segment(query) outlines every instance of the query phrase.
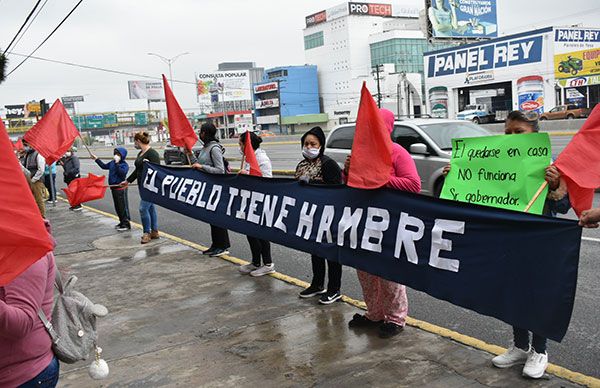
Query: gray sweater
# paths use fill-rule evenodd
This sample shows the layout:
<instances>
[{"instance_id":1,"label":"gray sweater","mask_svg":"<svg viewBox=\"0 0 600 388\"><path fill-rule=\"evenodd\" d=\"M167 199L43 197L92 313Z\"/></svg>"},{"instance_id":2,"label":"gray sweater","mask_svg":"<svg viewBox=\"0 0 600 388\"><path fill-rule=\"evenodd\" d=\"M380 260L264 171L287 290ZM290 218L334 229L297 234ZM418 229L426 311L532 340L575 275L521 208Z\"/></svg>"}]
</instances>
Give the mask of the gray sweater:
<instances>
[{"instance_id":1,"label":"gray sweater","mask_svg":"<svg viewBox=\"0 0 600 388\"><path fill-rule=\"evenodd\" d=\"M223 158L224 149L217 141L211 141L206 143L200 151L196 160L195 161L201 165L202 165L202 171L213 174L226 174L225 167ZM191 162L194 163L194 160Z\"/></svg>"}]
</instances>

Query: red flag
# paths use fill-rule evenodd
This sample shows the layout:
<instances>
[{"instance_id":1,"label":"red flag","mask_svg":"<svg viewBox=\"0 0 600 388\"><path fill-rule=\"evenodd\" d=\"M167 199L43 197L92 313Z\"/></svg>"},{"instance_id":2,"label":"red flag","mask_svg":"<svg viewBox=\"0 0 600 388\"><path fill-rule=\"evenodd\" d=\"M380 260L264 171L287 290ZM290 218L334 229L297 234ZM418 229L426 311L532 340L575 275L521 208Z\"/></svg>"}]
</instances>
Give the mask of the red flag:
<instances>
[{"instance_id":1,"label":"red flag","mask_svg":"<svg viewBox=\"0 0 600 388\"><path fill-rule=\"evenodd\" d=\"M58 98L49 110L39 122L35 125L25 134L24 139L26 141L45 158L47 164L50 165L60 159L72 145L76 137L78 137L79 133L60 100Z\"/></svg>"},{"instance_id":2,"label":"red flag","mask_svg":"<svg viewBox=\"0 0 600 388\"><path fill-rule=\"evenodd\" d=\"M567 184L570 202L577 215L580 215L582 211L591 208L595 189L600 186L600 103L594 109L579 131L561 153L554 164L559 169Z\"/></svg>"},{"instance_id":3,"label":"red flag","mask_svg":"<svg viewBox=\"0 0 600 388\"><path fill-rule=\"evenodd\" d=\"M392 167L392 143L390 134L371 94L363 81L363 83L354 139L351 154L351 163L348 175L348 186L366 189L374 189L384 186L389 180Z\"/></svg>"},{"instance_id":4,"label":"red flag","mask_svg":"<svg viewBox=\"0 0 600 388\"><path fill-rule=\"evenodd\" d=\"M14 149L18 151L23 151L24 147L23 145L22 138L19 138L13 145Z\"/></svg>"},{"instance_id":5,"label":"red flag","mask_svg":"<svg viewBox=\"0 0 600 388\"><path fill-rule=\"evenodd\" d=\"M82 203L103 198L107 187L104 183L105 179L105 176L97 176L93 174L88 174L88 176L84 178L77 178L70 183L67 188L62 189L66 195L71 206L76 206Z\"/></svg>"},{"instance_id":6,"label":"red flag","mask_svg":"<svg viewBox=\"0 0 600 388\"><path fill-rule=\"evenodd\" d=\"M168 117L170 137L171 144L177 146L184 147L190 151L198 140L198 138L185 114L176 99L170 87L164 74L162 74L163 79Z\"/></svg>"},{"instance_id":7,"label":"red flag","mask_svg":"<svg viewBox=\"0 0 600 388\"><path fill-rule=\"evenodd\" d=\"M251 143L250 133L248 130L246 133L246 139L244 149L244 154L246 163L248 163L250 167L249 175L262 176L258 161L257 161L255 153Z\"/></svg>"},{"instance_id":8,"label":"red flag","mask_svg":"<svg viewBox=\"0 0 600 388\"><path fill-rule=\"evenodd\" d=\"M12 151L12 145L1 119L0 122L0 188L0 236L0 286L5 286L40 258L53 249L53 243L46 229L28 183L23 173L19 162Z\"/></svg>"}]
</instances>

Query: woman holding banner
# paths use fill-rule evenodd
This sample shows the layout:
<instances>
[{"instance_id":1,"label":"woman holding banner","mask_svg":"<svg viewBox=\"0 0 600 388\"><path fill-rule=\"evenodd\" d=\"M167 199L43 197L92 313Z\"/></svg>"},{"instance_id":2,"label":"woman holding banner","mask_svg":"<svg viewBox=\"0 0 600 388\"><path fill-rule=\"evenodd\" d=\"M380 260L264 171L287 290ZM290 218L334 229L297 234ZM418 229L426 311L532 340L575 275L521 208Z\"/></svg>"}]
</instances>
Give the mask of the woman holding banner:
<instances>
[{"instance_id":1,"label":"woman holding banner","mask_svg":"<svg viewBox=\"0 0 600 388\"><path fill-rule=\"evenodd\" d=\"M492 359L493 365L499 368L507 368L515 365L524 364L523 375L530 378L541 378L544 374L548 364L548 356L546 352L547 339L532 332L531 342L529 329L513 327L513 345L504 353ZM566 184L556 166L550 165L545 170L545 178L549 189L544 206L543 215L555 217L557 213L566 214L570 208ZM507 117L505 124L505 134L527 134L539 131L538 115L534 112L524 113L520 111L512 111ZM443 172L445 176L450 170L450 165L446 165Z\"/></svg>"},{"instance_id":2,"label":"woman holding banner","mask_svg":"<svg viewBox=\"0 0 600 388\"><path fill-rule=\"evenodd\" d=\"M160 164L160 157L157 151L150 146L150 135L146 132L139 132L134 135L134 145L136 149L140 149L134 163L135 169L127 179L127 180L121 183L121 186L126 187L128 183L132 183L137 180L138 188L141 188L141 177L143 169L143 164L145 160L156 164ZM143 228L143 234L141 240L141 244L149 243L153 239L158 239L159 237L157 214L156 209L154 204L144 200L140 200L139 210Z\"/></svg>"},{"instance_id":3,"label":"woman holding banner","mask_svg":"<svg viewBox=\"0 0 600 388\"><path fill-rule=\"evenodd\" d=\"M247 236L251 251L252 257L252 263L240 266L239 271L243 274L249 274L254 277L266 275L275 272L271 256L270 242L269 241ZM272 178L272 165L268 156L264 150L259 147L262 142L262 138L252 132L248 132L250 139L251 146L254 151L256 159L258 163L262 177ZM246 134L242 134L239 138L240 151L243 156L247 140ZM250 170L250 164L246 161L243 168L239 174L249 174ZM261 256L263 265L261 267Z\"/></svg>"},{"instance_id":4,"label":"woman holding banner","mask_svg":"<svg viewBox=\"0 0 600 388\"><path fill-rule=\"evenodd\" d=\"M301 139L302 153L304 159L297 165L294 178L304 183L319 184L340 184L342 181L340 168L334 160L324 155L325 147L325 136L321 127L314 127L303 135ZM342 267L339 263L327 260L312 254L311 258L312 264L313 278L310 286L298 294L302 298L308 298L320 295L319 304L329 304L333 303L341 298L340 292L342 272ZM324 286L326 263L328 268L328 285L327 290Z\"/></svg>"},{"instance_id":5,"label":"woman holding banner","mask_svg":"<svg viewBox=\"0 0 600 388\"><path fill-rule=\"evenodd\" d=\"M226 169L224 157L224 149L221 145L216 137L217 129L213 123L206 123L201 126L199 137L202 141L204 145L198 154L197 160L193 155L189 155L192 162L192 167L198 170L211 174L226 174ZM202 253L213 257L217 257L225 255L229 253L230 242L227 230L210 224L212 242L210 247Z\"/></svg>"},{"instance_id":6,"label":"woman holding banner","mask_svg":"<svg viewBox=\"0 0 600 388\"><path fill-rule=\"evenodd\" d=\"M358 277L363 291L364 300L367 306L367 311L366 315L355 314L349 323L349 327L358 328L378 327L379 338L390 338L400 333L403 329L408 311L408 303L405 286L362 271L357 270ZM409 153L397 143L392 143L392 169L388 183L384 186L393 189L418 193L421 189L420 179L414 162ZM379 109L380 113L390 134L394 131L394 113L386 109ZM345 169L346 177L350 166L350 157L346 160Z\"/></svg>"}]
</instances>

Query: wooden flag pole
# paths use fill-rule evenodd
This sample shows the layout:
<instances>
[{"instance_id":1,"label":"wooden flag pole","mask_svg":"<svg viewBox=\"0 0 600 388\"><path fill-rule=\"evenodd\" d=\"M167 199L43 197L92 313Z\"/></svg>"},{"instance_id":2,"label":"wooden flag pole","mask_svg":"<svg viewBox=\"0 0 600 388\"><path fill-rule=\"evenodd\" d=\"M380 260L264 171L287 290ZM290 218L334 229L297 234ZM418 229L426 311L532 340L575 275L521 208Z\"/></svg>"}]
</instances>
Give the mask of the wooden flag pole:
<instances>
[{"instance_id":1,"label":"wooden flag pole","mask_svg":"<svg viewBox=\"0 0 600 388\"><path fill-rule=\"evenodd\" d=\"M524 210L524 212L529 212L530 209L536 201L542 192L546 187L548 184L548 182L544 180L544 181L537 191Z\"/></svg>"},{"instance_id":2,"label":"wooden flag pole","mask_svg":"<svg viewBox=\"0 0 600 388\"><path fill-rule=\"evenodd\" d=\"M84 139L82 137L80 133L79 136L80 140L81 138L82 144L86 149L88 152L91 158L92 157L94 156L91 151L85 143Z\"/></svg>"}]
</instances>

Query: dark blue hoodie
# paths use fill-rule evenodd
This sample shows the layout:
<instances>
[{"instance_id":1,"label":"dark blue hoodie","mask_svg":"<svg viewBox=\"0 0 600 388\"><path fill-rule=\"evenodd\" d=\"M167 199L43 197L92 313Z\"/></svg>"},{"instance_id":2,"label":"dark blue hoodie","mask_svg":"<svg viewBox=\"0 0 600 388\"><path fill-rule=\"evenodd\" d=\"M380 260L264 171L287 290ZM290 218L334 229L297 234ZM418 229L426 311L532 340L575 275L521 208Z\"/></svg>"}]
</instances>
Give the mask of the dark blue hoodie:
<instances>
[{"instance_id":1,"label":"dark blue hoodie","mask_svg":"<svg viewBox=\"0 0 600 388\"><path fill-rule=\"evenodd\" d=\"M122 147L118 147L114 149L114 154L118 154L121 156L121 160L118 164L113 160L106 164L99 159L94 160L102 169L109 170L109 177L108 181L109 185L115 185L125 181L129 168L129 164L125 161L127 154L127 150Z\"/></svg>"}]
</instances>

